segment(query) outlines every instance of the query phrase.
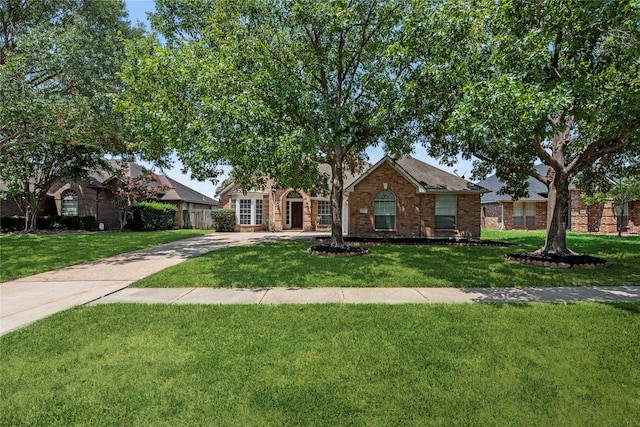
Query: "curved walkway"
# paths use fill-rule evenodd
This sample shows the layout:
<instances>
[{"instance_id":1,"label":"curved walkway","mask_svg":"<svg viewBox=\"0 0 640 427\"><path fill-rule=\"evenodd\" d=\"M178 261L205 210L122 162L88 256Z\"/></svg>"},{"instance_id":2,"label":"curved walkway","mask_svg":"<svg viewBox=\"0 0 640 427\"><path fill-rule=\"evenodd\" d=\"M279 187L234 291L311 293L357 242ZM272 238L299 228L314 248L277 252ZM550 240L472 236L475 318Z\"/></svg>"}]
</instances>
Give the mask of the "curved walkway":
<instances>
[{"instance_id":1,"label":"curved walkway","mask_svg":"<svg viewBox=\"0 0 640 427\"><path fill-rule=\"evenodd\" d=\"M219 233L183 240L44 273L0 284L0 335L27 325L55 313L78 305L120 302L237 304L320 303L417 303L512 302L640 301L640 286L565 287L533 288L268 288L264 289L246 288L215 289L209 288L177 288L169 289L129 288L130 284L151 274L212 250L234 246L293 239L312 239L319 235L314 233L287 232L283 233Z\"/></svg>"}]
</instances>

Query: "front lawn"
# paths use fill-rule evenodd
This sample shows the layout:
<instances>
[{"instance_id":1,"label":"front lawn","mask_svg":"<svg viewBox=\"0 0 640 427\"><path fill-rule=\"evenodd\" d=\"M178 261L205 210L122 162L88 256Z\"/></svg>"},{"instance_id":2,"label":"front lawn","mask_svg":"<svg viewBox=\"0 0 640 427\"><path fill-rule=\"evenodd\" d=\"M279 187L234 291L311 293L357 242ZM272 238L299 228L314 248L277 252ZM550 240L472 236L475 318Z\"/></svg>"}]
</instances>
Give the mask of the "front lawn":
<instances>
[{"instance_id":1,"label":"front lawn","mask_svg":"<svg viewBox=\"0 0 640 427\"><path fill-rule=\"evenodd\" d=\"M504 259L504 253L536 250L544 244L544 232L502 232L484 230L483 239L501 241L520 245L516 247L417 246L370 246L372 254L348 258L333 258L311 255L306 252L309 243L297 241L281 243L268 243L247 247L239 247L217 250L162 271L135 283L133 287L268 287L281 286L304 287L482 287L611 285L640 284L640 238L607 236L570 233L568 237L569 247L576 251L609 260L612 265L604 269L553 269L516 263Z\"/></svg>"},{"instance_id":2,"label":"front lawn","mask_svg":"<svg viewBox=\"0 0 640 427\"><path fill-rule=\"evenodd\" d=\"M94 426L99 425L203 425L247 426L300 425L332 426L521 425L638 425L640 414L640 304L579 304L350 305L206 306L112 304L78 308L63 312L0 338L2 362L0 366L0 425Z\"/></svg>"},{"instance_id":3,"label":"front lawn","mask_svg":"<svg viewBox=\"0 0 640 427\"><path fill-rule=\"evenodd\" d=\"M6 281L76 264L149 247L178 240L209 234L213 230L170 230L151 232L106 232L51 234L36 235L32 234L12 234L0 236L0 282Z\"/></svg>"}]
</instances>

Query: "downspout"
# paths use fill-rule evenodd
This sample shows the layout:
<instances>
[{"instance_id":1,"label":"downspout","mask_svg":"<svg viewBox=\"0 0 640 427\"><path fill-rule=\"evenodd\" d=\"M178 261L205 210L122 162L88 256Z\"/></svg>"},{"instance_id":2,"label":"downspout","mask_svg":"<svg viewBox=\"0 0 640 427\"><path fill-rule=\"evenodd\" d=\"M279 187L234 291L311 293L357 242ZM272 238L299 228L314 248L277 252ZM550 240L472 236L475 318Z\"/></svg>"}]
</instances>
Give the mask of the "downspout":
<instances>
[{"instance_id":1,"label":"downspout","mask_svg":"<svg viewBox=\"0 0 640 427\"><path fill-rule=\"evenodd\" d=\"M501 230L503 230L505 229L504 222L504 203L501 203Z\"/></svg>"}]
</instances>

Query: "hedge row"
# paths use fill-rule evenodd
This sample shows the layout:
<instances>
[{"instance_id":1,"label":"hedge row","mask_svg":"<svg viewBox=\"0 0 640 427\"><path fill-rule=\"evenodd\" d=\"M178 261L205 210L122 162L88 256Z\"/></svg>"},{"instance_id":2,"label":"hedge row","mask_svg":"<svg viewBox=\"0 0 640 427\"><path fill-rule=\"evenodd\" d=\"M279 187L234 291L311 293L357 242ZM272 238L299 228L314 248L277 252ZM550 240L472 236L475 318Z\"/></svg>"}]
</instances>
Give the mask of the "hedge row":
<instances>
[{"instance_id":1,"label":"hedge row","mask_svg":"<svg viewBox=\"0 0 640 427\"><path fill-rule=\"evenodd\" d=\"M40 230L81 230L92 231L97 229L97 225L94 216L63 216L42 216L36 218L36 228ZM2 232L19 231L24 230L25 220L24 216L4 216L0 218L0 228Z\"/></svg>"},{"instance_id":2,"label":"hedge row","mask_svg":"<svg viewBox=\"0 0 640 427\"><path fill-rule=\"evenodd\" d=\"M213 229L219 232L230 232L234 231L235 225L235 211L230 209L218 209L216 210L212 210L211 213L213 225Z\"/></svg>"},{"instance_id":3,"label":"hedge row","mask_svg":"<svg viewBox=\"0 0 640 427\"><path fill-rule=\"evenodd\" d=\"M165 230L173 228L175 221L175 215L177 208L175 205L156 202L141 202L132 209L132 217L127 223L127 228L133 231L148 231Z\"/></svg>"}]
</instances>

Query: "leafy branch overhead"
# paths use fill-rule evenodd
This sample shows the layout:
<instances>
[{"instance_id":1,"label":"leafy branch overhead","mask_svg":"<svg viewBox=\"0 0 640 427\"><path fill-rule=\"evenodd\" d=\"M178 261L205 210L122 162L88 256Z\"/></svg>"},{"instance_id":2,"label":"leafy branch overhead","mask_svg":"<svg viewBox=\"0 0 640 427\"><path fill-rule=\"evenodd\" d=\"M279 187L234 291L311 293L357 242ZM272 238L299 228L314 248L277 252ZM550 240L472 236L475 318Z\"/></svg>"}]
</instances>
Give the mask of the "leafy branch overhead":
<instances>
[{"instance_id":1,"label":"leafy branch overhead","mask_svg":"<svg viewBox=\"0 0 640 427\"><path fill-rule=\"evenodd\" d=\"M117 0L71 2L64 0L39 1L4 0L0 7L0 113L0 178L7 184L9 196L13 196L24 211L26 219L25 230L35 228L35 217L43 203L46 192L55 180L84 174L89 170L103 165L103 158L106 153L121 153L124 147L121 135L121 117L114 109L109 95L119 90L115 74L125 54L121 41L134 33L126 19L124 4Z\"/></svg>"},{"instance_id":2,"label":"leafy branch overhead","mask_svg":"<svg viewBox=\"0 0 640 427\"><path fill-rule=\"evenodd\" d=\"M435 135L428 147L430 153L446 161L461 153L466 159L476 157L476 177L484 176L495 169L499 178L506 182L508 191L516 198L526 197L526 177L531 175L549 188L548 237L542 252L569 254L565 239L569 183L582 172L587 173L599 162L620 155L627 159L626 168L638 163L640 156L640 32L640 7L637 1L586 2L576 1L488 1L469 3L462 1L444 1L436 14L428 14L429 31L411 39L428 53L423 59L426 67L413 101L431 119L420 122L425 135ZM446 99L434 117L431 102L444 94ZM549 167L547 174L539 174L533 166L540 161ZM442 44L448 45L448 51L442 51Z\"/></svg>"},{"instance_id":3,"label":"leafy branch overhead","mask_svg":"<svg viewBox=\"0 0 640 427\"><path fill-rule=\"evenodd\" d=\"M157 2L152 22L167 42L164 46L151 36L128 47L132 60L122 74L128 90L118 99L121 110L127 112L130 128L138 131L137 140L150 158L169 158L174 149L182 162L199 178L216 178L218 165L233 165L235 180L248 186L257 177L269 175L282 186L309 189L319 183L318 162L331 165L334 244L342 245L341 211L344 168L355 172L365 163L365 148L382 144L390 152L408 152L413 142L407 135L411 128L401 104L404 82L412 61L408 55L398 56L403 16L410 6L409 2L356 1L348 2L195 1L188 3L163 0Z\"/></svg>"}]
</instances>

